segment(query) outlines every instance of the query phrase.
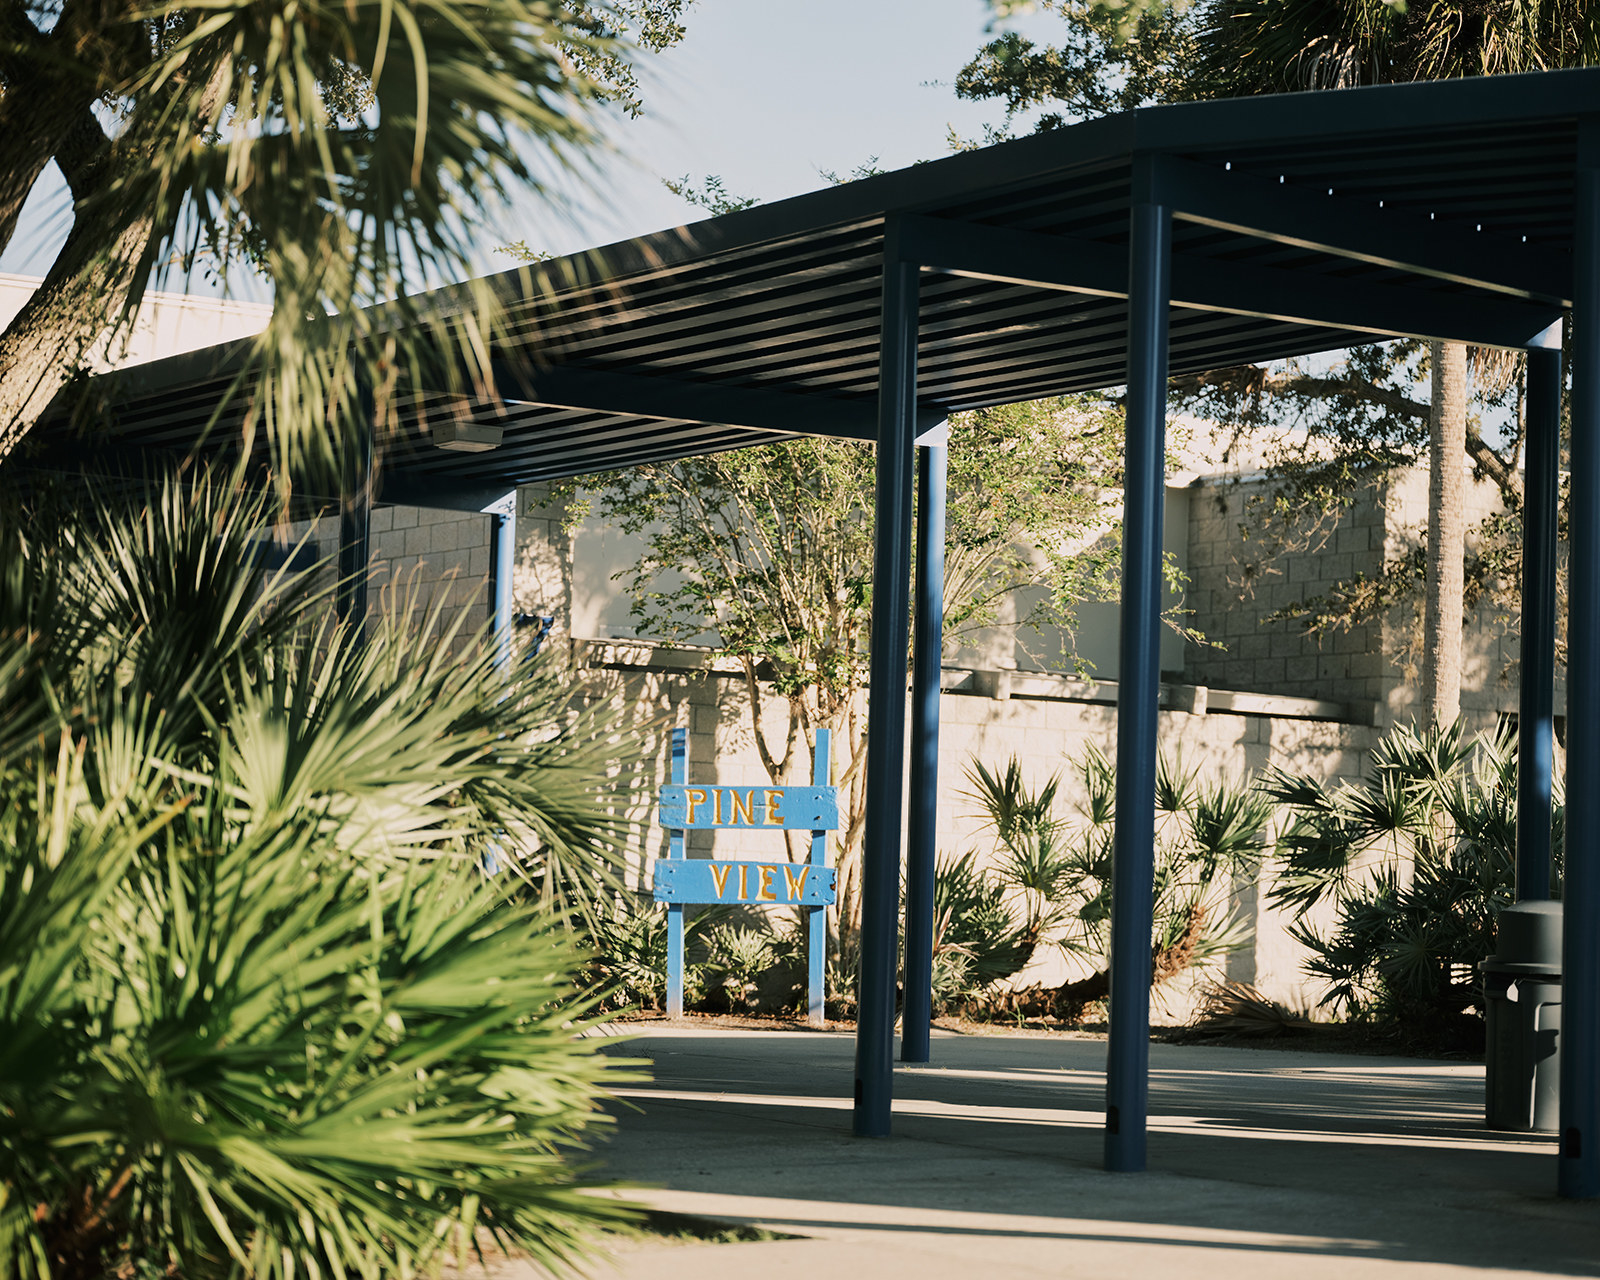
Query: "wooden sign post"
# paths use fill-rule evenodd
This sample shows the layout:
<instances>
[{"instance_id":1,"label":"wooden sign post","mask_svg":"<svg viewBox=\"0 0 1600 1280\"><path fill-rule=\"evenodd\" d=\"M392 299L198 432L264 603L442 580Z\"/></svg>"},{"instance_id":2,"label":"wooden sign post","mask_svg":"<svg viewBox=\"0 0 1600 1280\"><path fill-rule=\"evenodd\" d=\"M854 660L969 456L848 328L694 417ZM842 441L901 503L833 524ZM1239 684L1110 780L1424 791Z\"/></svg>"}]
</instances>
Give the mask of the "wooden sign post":
<instances>
[{"instance_id":1,"label":"wooden sign post","mask_svg":"<svg viewBox=\"0 0 1600 1280\"><path fill-rule=\"evenodd\" d=\"M653 863L654 897L668 908L668 1016L677 1017L683 1013L684 957L683 906L719 903L792 905L807 909L808 1021L816 1026L824 1022L824 971L826 952L826 907L836 901L835 870L826 866L826 832L838 828L837 789L829 784L830 732L817 729L812 785L789 787L689 786L687 780L687 730L674 728L671 741L671 782L660 789L658 822L669 831L669 856ZM811 858L804 864L686 859L685 832L690 829L811 830Z\"/></svg>"}]
</instances>

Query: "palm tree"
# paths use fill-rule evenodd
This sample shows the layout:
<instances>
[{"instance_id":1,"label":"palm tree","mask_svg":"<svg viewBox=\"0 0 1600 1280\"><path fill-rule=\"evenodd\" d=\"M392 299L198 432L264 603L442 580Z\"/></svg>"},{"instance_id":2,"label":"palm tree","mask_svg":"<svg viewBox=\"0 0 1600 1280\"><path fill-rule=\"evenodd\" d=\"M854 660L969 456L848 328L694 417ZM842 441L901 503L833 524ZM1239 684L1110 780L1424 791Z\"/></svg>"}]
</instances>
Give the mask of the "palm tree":
<instances>
[{"instance_id":1,"label":"palm tree","mask_svg":"<svg viewBox=\"0 0 1600 1280\"><path fill-rule=\"evenodd\" d=\"M381 420L393 420L396 381L426 372L435 388L488 394L493 386L480 354L497 321L496 298L484 284L464 287L451 316L420 315L406 297L418 288L463 279L479 228L514 189L542 191L556 172L578 166L597 141L596 111L607 99L632 94L630 57L678 37L681 0L312 0L227 0L202 6L0 0L0 252L17 232L23 204L53 160L72 192L71 232L32 299L0 335L0 459L12 452L99 345L126 333L147 284L190 271L263 277L276 303L269 327L252 345L235 392L249 397L248 429L265 431L289 474L339 466L338 426L355 418L365 385Z\"/></svg>"},{"instance_id":2,"label":"palm tree","mask_svg":"<svg viewBox=\"0 0 1600 1280\"><path fill-rule=\"evenodd\" d=\"M328 573L263 572L256 567L269 501L204 475L96 493L0 492L0 1177L0 1276L38 1277L413 1274L452 1241L485 1227L551 1265L582 1260L587 1234L617 1217L606 1200L582 1195L568 1157L604 1121L595 1108L617 1072L580 1034L601 995L577 996L572 917L604 891L619 831L594 792L614 749L557 670L497 665L497 645L437 613L415 620L402 600L362 646L328 616ZM521 873L485 876L490 858Z\"/></svg>"}]
</instances>

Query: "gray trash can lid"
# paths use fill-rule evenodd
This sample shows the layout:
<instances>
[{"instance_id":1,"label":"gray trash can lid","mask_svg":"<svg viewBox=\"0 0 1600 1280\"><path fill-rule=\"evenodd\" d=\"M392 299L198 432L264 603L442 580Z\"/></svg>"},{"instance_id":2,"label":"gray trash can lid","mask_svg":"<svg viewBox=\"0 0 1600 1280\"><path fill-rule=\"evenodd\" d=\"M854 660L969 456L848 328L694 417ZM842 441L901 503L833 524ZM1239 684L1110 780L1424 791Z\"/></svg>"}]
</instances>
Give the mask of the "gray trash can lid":
<instances>
[{"instance_id":1,"label":"gray trash can lid","mask_svg":"<svg viewBox=\"0 0 1600 1280\"><path fill-rule=\"evenodd\" d=\"M1487 972L1542 974L1560 976L1562 963L1562 904L1554 901L1525 901L1503 907L1498 916L1496 952L1480 966Z\"/></svg>"}]
</instances>

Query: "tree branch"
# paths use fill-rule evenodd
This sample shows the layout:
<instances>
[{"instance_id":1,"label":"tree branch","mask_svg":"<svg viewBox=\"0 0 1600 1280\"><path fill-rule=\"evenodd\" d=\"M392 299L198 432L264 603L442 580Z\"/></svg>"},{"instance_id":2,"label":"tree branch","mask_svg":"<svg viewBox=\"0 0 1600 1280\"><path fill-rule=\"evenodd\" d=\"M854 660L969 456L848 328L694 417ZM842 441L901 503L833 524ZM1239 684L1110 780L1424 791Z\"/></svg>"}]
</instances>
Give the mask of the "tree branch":
<instances>
[{"instance_id":1,"label":"tree branch","mask_svg":"<svg viewBox=\"0 0 1600 1280\"><path fill-rule=\"evenodd\" d=\"M110 171L109 162L111 143L89 106L85 104L65 128L54 157L71 191L75 202L80 204L100 192Z\"/></svg>"},{"instance_id":2,"label":"tree branch","mask_svg":"<svg viewBox=\"0 0 1600 1280\"><path fill-rule=\"evenodd\" d=\"M1212 390L1256 397L1264 394L1301 396L1312 399L1324 399L1339 396L1351 398L1397 415L1425 421L1431 412L1429 403L1416 400L1397 389L1377 385L1358 378L1320 377L1296 373L1273 373L1268 367L1247 365L1173 378L1172 390L1180 396L1193 397Z\"/></svg>"},{"instance_id":3,"label":"tree branch","mask_svg":"<svg viewBox=\"0 0 1600 1280\"><path fill-rule=\"evenodd\" d=\"M1523 496L1522 480L1514 466L1507 463L1481 436L1476 430L1468 427L1465 444L1466 452L1481 473L1494 482L1505 496L1520 508Z\"/></svg>"}]
</instances>

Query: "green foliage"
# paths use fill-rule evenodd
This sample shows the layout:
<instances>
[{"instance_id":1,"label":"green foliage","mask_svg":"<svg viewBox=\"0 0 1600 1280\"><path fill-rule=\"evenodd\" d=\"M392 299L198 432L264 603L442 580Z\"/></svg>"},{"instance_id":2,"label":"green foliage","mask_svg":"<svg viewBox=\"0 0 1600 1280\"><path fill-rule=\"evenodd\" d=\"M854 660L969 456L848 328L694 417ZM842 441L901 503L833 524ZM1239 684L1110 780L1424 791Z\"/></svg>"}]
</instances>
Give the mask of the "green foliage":
<instances>
[{"instance_id":1,"label":"green foliage","mask_svg":"<svg viewBox=\"0 0 1600 1280\"><path fill-rule=\"evenodd\" d=\"M705 1000L713 1007L736 1013L754 1013L760 1009L762 1002L761 980L773 969L786 965L795 954L795 938L776 932L767 920L753 924L713 923L704 932L705 959L700 966L699 981L703 984Z\"/></svg>"},{"instance_id":2,"label":"green foliage","mask_svg":"<svg viewBox=\"0 0 1600 1280\"><path fill-rule=\"evenodd\" d=\"M1282 864L1272 888L1273 901L1302 913L1351 884L1373 865L1397 866L1437 858L1453 836L1444 820L1446 802L1473 753L1460 725L1425 730L1403 725L1387 735L1373 752L1371 770L1360 786L1345 784L1333 791L1274 766L1256 784L1263 795L1288 809L1292 820L1278 833L1277 852ZM1503 768L1509 740L1479 744L1487 768Z\"/></svg>"},{"instance_id":3,"label":"green foliage","mask_svg":"<svg viewBox=\"0 0 1600 1280\"><path fill-rule=\"evenodd\" d=\"M1390 1029L1461 1035L1483 1005L1477 964L1493 952L1495 913L1513 899L1517 789L1514 738L1508 731L1469 743L1457 727L1422 731L1406 727L1392 732L1375 751L1371 770L1362 783L1329 790L1276 770L1262 778L1261 790L1293 815L1279 837L1272 901L1297 913L1292 935L1314 953L1307 969L1330 983L1325 1001ZM1307 918L1313 907L1330 902L1335 916L1331 929L1320 930ZM1563 806L1557 797L1552 837L1558 869L1562 855Z\"/></svg>"},{"instance_id":4,"label":"green foliage","mask_svg":"<svg viewBox=\"0 0 1600 1280\"><path fill-rule=\"evenodd\" d=\"M636 110L635 59L680 37L683 0L477 0L338 0L334 2L53 6L6 0L0 51L0 248L12 237L21 203L48 161L56 159L74 195L73 232L33 302L0 341L0 446L11 447L100 337L127 332L147 283L198 269L224 280L241 272L263 276L276 303L267 331L248 344L231 394L245 406L245 430L267 436L288 476L336 477L350 467L345 426L361 420L360 384L370 386L381 423L397 426L407 383L463 394L493 394L485 352L501 321L501 299L486 281L464 284L450 313L409 300L427 288L469 277L479 231L516 194L546 195L554 173L581 172L582 155L601 141L597 117L609 100Z\"/></svg>"},{"instance_id":5,"label":"green foliage","mask_svg":"<svg viewBox=\"0 0 1600 1280\"><path fill-rule=\"evenodd\" d=\"M600 6L586 1L567 7L577 17L576 28L587 38L564 41L561 45L579 72L598 87L603 98L618 103L629 117L636 118L644 111L634 54L635 50L659 52L679 43L687 33L681 18L692 0L612 0Z\"/></svg>"},{"instance_id":6,"label":"green foliage","mask_svg":"<svg viewBox=\"0 0 1600 1280\"><path fill-rule=\"evenodd\" d=\"M740 211L759 203L758 198L738 196L728 191L720 175L708 175L701 186L696 187L689 176L685 175L682 179L664 179L663 184L670 191L692 205L702 208L714 215Z\"/></svg>"},{"instance_id":7,"label":"green foliage","mask_svg":"<svg viewBox=\"0 0 1600 1280\"><path fill-rule=\"evenodd\" d=\"M934 907L933 998L937 1012L1021 970L1032 957L1039 939L1031 935L1025 913L1018 910L1004 877L981 868L976 851L957 856L941 858L936 869Z\"/></svg>"},{"instance_id":8,"label":"green foliage","mask_svg":"<svg viewBox=\"0 0 1600 1280\"><path fill-rule=\"evenodd\" d=\"M1038 8L1059 13L1063 19L1060 43L1040 45L1012 30L995 35L955 77L956 95L971 100L1002 100L1007 108L1006 129L985 139L989 143L1007 137L1020 117L1037 110L1033 130L1042 132L1079 121L1184 97L1192 48L1193 15L1189 5L1074 3L1070 0L1041 0Z\"/></svg>"},{"instance_id":9,"label":"green foliage","mask_svg":"<svg viewBox=\"0 0 1600 1280\"><path fill-rule=\"evenodd\" d=\"M0 541L10 552L0 627L5 696L34 729L7 735L0 786L0 1274L82 1280L109 1275L386 1275L426 1266L453 1233L486 1226L550 1266L581 1260L586 1235L617 1212L583 1193L568 1160L592 1128L605 1082L620 1078L579 1034L593 1012L570 988L581 962L567 923L604 884L610 827L590 793L606 755L555 673L502 674L490 644L429 619L384 618L365 649L323 618L323 575L262 574L255 566L260 504L204 477L108 494L84 516L37 493L0 503ZM533 888L477 869L488 855L514 860Z\"/></svg>"},{"instance_id":10,"label":"green foliage","mask_svg":"<svg viewBox=\"0 0 1600 1280\"><path fill-rule=\"evenodd\" d=\"M1310 5L1297 0L1210 0L1202 5L1193 80L1201 96L1227 96L1534 71L1593 63L1600 54L1600 33L1591 7L1580 0L1490 0L1486 2L1397 5L1377 0L1340 0Z\"/></svg>"},{"instance_id":11,"label":"green foliage","mask_svg":"<svg viewBox=\"0 0 1600 1280\"><path fill-rule=\"evenodd\" d=\"M589 987L604 992L604 1006L617 1010L664 1007L667 984L667 915L659 904L624 891L595 911L585 942L590 953ZM686 945L691 927L686 928Z\"/></svg>"},{"instance_id":12,"label":"green foliage","mask_svg":"<svg viewBox=\"0 0 1600 1280\"><path fill-rule=\"evenodd\" d=\"M1011 32L994 38L957 77L957 92L966 98L1003 100L1013 120L1034 111L1040 129L1156 103L1590 65L1600 58L1600 30L1593 7L1578 0L1408 4L1385 0L1204 0L1188 4L1148 0L1045 1L1038 6L1061 16L1061 41L1041 47ZM1268 482L1252 487L1232 584L1245 599L1284 556L1318 552L1343 513L1384 485L1397 469L1415 466L1428 456L1427 344L1400 342L1354 348L1337 359L1228 369L1174 379L1173 389L1184 411L1220 423L1248 446L1246 471L1266 467ZM1464 549L1466 609L1489 605L1495 625L1506 626L1521 610L1513 585L1521 579L1521 361L1476 351L1466 447L1477 474L1498 486L1504 509L1470 529ZM1351 628L1395 613L1420 611L1427 549L1420 541L1394 555L1377 572L1357 572L1325 593L1280 607L1267 620L1292 620L1313 634ZM990 0L1000 17L1008 6Z\"/></svg>"},{"instance_id":13,"label":"green foliage","mask_svg":"<svg viewBox=\"0 0 1600 1280\"><path fill-rule=\"evenodd\" d=\"M1024 968L1041 946L1054 946L1103 975L1109 965L1110 889L1115 787L1115 771L1103 754L1091 746L1076 762L1077 822L1056 813L1061 780L1053 775L1035 790L1028 787L1015 757L996 773L976 761L968 770L969 796L981 804L994 835L994 848L986 868L975 852L941 861L936 882L936 988L942 980L947 1000L983 998L984 989ZM1200 961L1246 944L1249 930L1230 911L1234 878L1259 866L1263 834L1271 815L1269 803L1248 785L1226 781L1204 782L1165 756L1158 771L1156 806L1158 812L1152 945L1153 982L1160 984Z\"/></svg>"}]
</instances>

